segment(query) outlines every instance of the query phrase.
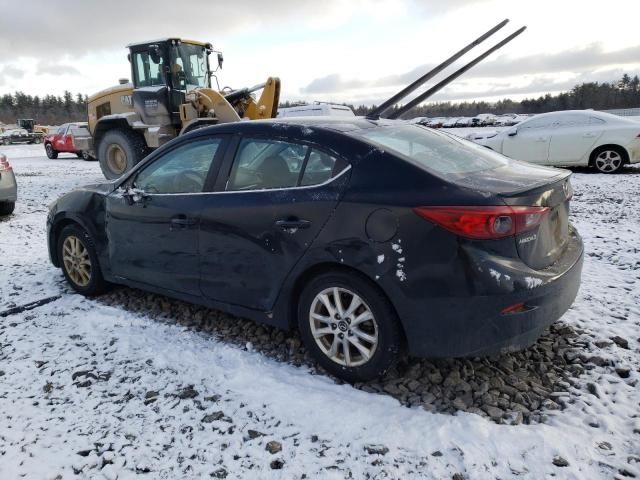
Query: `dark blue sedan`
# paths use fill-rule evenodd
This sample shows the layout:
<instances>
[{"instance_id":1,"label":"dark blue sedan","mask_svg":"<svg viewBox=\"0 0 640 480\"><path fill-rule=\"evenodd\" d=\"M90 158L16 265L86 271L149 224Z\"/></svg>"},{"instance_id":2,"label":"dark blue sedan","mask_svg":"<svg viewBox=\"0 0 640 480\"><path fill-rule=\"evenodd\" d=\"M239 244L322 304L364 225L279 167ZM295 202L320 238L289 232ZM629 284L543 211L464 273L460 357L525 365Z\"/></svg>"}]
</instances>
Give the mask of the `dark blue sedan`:
<instances>
[{"instance_id":1,"label":"dark blue sedan","mask_svg":"<svg viewBox=\"0 0 640 480\"><path fill-rule=\"evenodd\" d=\"M419 126L389 120L315 118L230 123L201 129L175 139L151 154L126 176L110 183L89 186L66 194L52 205L48 218L48 240L51 262L62 269L69 284L82 295L97 295L111 283L122 284L205 305L283 328L298 328L307 348L327 371L353 382L384 374L404 349L416 356L453 357L505 352L528 346L569 308L579 288L583 254L582 240L568 221L571 192L568 171L523 164L461 139Z\"/></svg>"}]
</instances>

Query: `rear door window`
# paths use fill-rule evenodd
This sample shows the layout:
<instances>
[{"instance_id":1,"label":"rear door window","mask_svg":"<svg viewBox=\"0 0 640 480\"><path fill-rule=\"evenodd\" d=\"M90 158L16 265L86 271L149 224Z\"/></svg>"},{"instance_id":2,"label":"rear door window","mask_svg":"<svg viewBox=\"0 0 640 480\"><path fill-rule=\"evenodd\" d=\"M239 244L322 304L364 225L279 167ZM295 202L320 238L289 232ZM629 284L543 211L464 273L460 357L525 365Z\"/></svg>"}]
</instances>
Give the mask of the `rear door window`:
<instances>
[{"instance_id":1,"label":"rear door window","mask_svg":"<svg viewBox=\"0 0 640 480\"><path fill-rule=\"evenodd\" d=\"M242 191L309 186L320 184L329 180L346 167L346 162L340 161L335 157L307 145L270 139L245 138L241 141L233 163L226 187L226 191Z\"/></svg>"}]
</instances>

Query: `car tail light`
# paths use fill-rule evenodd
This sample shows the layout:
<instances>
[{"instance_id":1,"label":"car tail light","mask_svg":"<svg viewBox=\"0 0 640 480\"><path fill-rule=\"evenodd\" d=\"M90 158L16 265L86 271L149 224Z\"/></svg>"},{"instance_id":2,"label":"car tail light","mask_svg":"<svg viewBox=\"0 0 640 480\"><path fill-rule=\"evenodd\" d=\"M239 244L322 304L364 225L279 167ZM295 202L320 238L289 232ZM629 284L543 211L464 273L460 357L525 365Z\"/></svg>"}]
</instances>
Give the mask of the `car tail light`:
<instances>
[{"instance_id":1,"label":"car tail light","mask_svg":"<svg viewBox=\"0 0 640 480\"><path fill-rule=\"evenodd\" d=\"M488 206L484 207L470 206L444 206L442 207L415 207L415 212L422 217L437 224L446 229L458 235L469 238L482 240L495 239L516 235L529 231L537 227L549 211L549 207L521 206Z\"/></svg>"},{"instance_id":2,"label":"car tail light","mask_svg":"<svg viewBox=\"0 0 640 480\"><path fill-rule=\"evenodd\" d=\"M5 155L0 154L0 171L8 171L12 170L12 168Z\"/></svg>"}]
</instances>

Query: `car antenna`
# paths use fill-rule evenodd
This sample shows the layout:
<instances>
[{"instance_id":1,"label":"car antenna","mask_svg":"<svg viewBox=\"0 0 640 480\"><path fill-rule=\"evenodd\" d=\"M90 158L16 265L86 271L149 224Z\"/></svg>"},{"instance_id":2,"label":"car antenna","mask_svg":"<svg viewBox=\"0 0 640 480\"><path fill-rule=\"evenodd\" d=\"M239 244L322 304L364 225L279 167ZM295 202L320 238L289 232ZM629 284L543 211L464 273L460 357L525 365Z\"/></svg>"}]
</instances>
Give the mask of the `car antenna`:
<instances>
[{"instance_id":1,"label":"car antenna","mask_svg":"<svg viewBox=\"0 0 640 480\"><path fill-rule=\"evenodd\" d=\"M387 118L396 119L443 88L458 77L470 69L491 54L521 34L526 29L525 25L518 30L507 37L483 53L431 88L401 107L393 111Z\"/></svg>"},{"instance_id":2,"label":"car antenna","mask_svg":"<svg viewBox=\"0 0 640 480\"><path fill-rule=\"evenodd\" d=\"M509 21L509 19L505 19L453 55L400 91L384 102L367 115L366 118L377 120L390 108L443 70L476 46L483 42L489 37L505 26Z\"/></svg>"}]
</instances>

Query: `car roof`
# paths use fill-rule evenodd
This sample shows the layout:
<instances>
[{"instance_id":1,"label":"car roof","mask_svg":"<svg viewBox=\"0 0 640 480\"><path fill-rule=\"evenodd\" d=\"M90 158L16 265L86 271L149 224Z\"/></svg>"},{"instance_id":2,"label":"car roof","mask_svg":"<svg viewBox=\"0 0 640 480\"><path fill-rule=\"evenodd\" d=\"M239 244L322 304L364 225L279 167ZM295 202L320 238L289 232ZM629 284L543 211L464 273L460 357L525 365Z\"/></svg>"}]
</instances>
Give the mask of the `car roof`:
<instances>
[{"instance_id":1,"label":"car roof","mask_svg":"<svg viewBox=\"0 0 640 480\"><path fill-rule=\"evenodd\" d=\"M192 133L221 133L264 132L276 130L285 130L290 128L304 132L306 128L312 131L322 130L343 133L384 126L399 125L406 125L406 122L386 119L372 120L365 117L308 116L302 117L284 117L280 118L226 123L198 129Z\"/></svg>"}]
</instances>

